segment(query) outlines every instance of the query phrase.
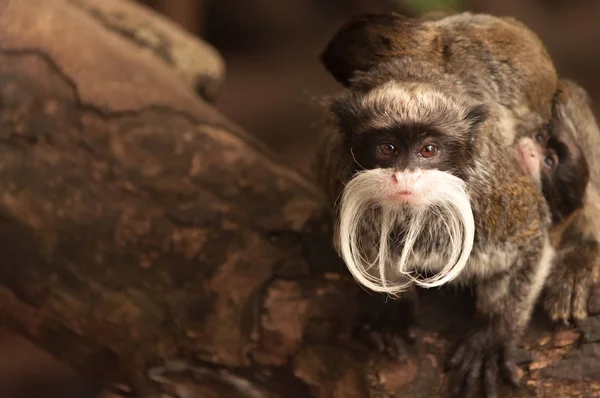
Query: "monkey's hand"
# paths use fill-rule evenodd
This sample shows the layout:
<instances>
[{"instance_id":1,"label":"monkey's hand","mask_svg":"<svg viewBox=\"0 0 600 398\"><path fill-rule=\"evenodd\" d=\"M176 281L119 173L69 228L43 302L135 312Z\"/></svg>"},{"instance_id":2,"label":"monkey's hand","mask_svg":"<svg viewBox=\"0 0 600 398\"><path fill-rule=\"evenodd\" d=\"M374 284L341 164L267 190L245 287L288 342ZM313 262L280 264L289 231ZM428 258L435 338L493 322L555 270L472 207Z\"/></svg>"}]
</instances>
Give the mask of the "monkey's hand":
<instances>
[{"instance_id":1,"label":"monkey's hand","mask_svg":"<svg viewBox=\"0 0 600 398\"><path fill-rule=\"evenodd\" d=\"M365 293L361 293L361 298L363 313L355 330L358 340L367 345L369 349L380 355L385 355L393 359L403 360L410 354L410 349L416 338L415 326L416 294L397 299L389 299L384 296Z\"/></svg>"},{"instance_id":2,"label":"monkey's hand","mask_svg":"<svg viewBox=\"0 0 600 398\"><path fill-rule=\"evenodd\" d=\"M380 355L385 355L392 359L399 360L405 359L409 354L410 350L410 346L415 340L413 332L404 328L394 328L391 322L388 325L379 323L373 324L366 323L359 326L357 330L358 339L367 345L371 350Z\"/></svg>"},{"instance_id":3,"label":"monkey's hand","mask_svg":"<svg viewBox=\"0 0 600 398\"><path fill-rule=\"evenodd\" d=\"M599 256L598 244L582 241L574 248L557 253L555 264L546 282L543 297L543 306L552 321L561 322L568 326L570 321L580 321L587 317L588 300L594 285L597 281L599 272L598 254Z\"/></svg>"},{"instance_id":4,"label":"monkey's hand","mask_svg":"<svg viewBox=\"0 0 600 398\"><path fill-rule=\"evenodd\" d=\"M471 334L464 340L459 345L447 364L447 368L452 371L451 390L453 397L473 397L481 388L485 397L492 398L498 397L498 388L502 383L506 382L515 388L519 386L519 375L516 364L513 358L513 344L498 337L498 333L490 328L483 328Z\"/></svg>"}]
</instances>

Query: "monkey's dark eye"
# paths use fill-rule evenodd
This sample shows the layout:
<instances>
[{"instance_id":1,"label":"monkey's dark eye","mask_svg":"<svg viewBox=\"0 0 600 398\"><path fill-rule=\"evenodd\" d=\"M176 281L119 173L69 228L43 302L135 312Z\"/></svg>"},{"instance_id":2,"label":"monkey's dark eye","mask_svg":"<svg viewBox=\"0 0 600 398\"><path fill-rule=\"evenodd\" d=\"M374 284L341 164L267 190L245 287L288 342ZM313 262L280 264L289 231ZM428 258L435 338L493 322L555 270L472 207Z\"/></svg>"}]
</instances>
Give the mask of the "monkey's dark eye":
<instances>
[{"instance_id":1,"label":"monkey's dark eye","mask_svg":"<svg viewBox=\"0 0 600 398\"><path fill-rule=\"evenodd\" d=\"M393 156L397 154L396 146L390 143L383 143L378 146L379 153L380 152L384 155L389 157Z\"/></svg>"},{"instance_id":2,"label":"monkey's dark eye","mask_svg":"<svg viewBox=\"0 0 600 398\"><path fill-rule=\"evenodd\" d=\"M426 145L420 149L419 154L421 156L424 158L430 158L436 155L439 151L437 147L433 145Z\"/></svg>"},{"instance_id":3,"label":"monkey's dark eye","mask_svg":"<svg viewBox=\"0 0 600 398\"><path fill-rule=\"evenodd\" d=\"M550 152L545 154L544 161L545 166L549 169L554 169L558 163L558 160L556 154L552 152Z\"/></svg>"},{"instance_id":4,"label":"monkey's dark eye","mask_svg":"<svg viewBox=\"0 0 600 398\"><path fill-rule=\"evenodd\" d=\"M544 138L543 134L539 133L535 135L535 138L538 143L542 144L544 140Z\"/></svg>"}]
</instances>

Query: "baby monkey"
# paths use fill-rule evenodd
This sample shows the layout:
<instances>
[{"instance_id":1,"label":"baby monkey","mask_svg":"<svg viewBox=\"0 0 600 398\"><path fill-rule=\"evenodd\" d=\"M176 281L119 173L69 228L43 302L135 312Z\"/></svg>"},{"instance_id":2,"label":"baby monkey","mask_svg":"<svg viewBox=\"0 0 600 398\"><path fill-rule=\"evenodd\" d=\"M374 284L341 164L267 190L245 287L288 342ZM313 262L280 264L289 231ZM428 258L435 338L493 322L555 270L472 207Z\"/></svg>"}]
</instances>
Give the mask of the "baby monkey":
<instances>
[{"instance_id":1,"label":"baby monkey","mask_svg":"<svg viewBox=\"0 0 600 398\"><path fill-rule=\"evenodd\" d=\"M541 129L529 130L516 135L516 158L522 170L533 178L542 190L551 210L553 226L552 230L554 235L563 231L572 219L574 212L583 207L590 176L589 163L580 144L593 145L596 123L587 101L587 93L573 82L564 79L559 82L553 103L551 123ZM586 139L587 134L590 138Z\"/></svg>"},{"instance_id":2,"label":"baby monkey","mask_svg":"<svg viewBox=\"0 0 600 398\"><path fill-rule=\"evenodd\" d=\"M374 291L397 294L412 286L431 287L454 283L473 286L476 293L476 315L474 325L448 361L455 374L454 394L467 397L481 386L488 397L496 397L499 383L504 380L516 385L518 380L512 352L529 320L532 309L547 276L554 254L548 236L551 218L548 206L538 183L525 174L514 160L515 148L503 131L517 127L517 118L532 113L549 116L556 75L543 47L524 26L509 20L467 14L433 22L426 26L399 16L379 16L367 17L343 28L330 42L322 58L329 72L347 88L328 103L333 122L326 130L317 157L319 180L329 195L336 220L334 241L349 270L358 282ZM483 49L474 45L470 54L468 39L452 41L453 34L471 24L477 28L490 26L504 34L487 36L485 42L494 42L494 37L511 37L512 59L530 59L531 65L499 61L494 81L488 91L476 90L475 76L453 51L471 57L466 63L477 64L476 54ZM394 28L382 31L368 29L369 24L383 21ZM525 87L535 87L537 95L525 94ZM528 78L516 84L511 76L524 76ZM515 73L520 67L537 73ZM428 44L434 46L428 54Z\"/></svg>"},{"instance_id":3,"label":"baby monkey","mask_svg":"<svg viewBox=\"0 0 600 398\"><path fill-rule=\"evenodd\" d=\"M597 281L600 267L600 198L598 194L600 180L598 159L600 155L600 130L591 109L588 94L582 87L569 80L560 80L554 102L552 119L548 133L541 132L536 135L537 143L530 138L522 138L517 145L518 158L521 166L536 180L540 182L542 190L551 210L553 223L552 230L552 241L556 251L556 256L543 293L543 305L552 320L567 323L571 320L583 320L587 315L587 303L591 289Z\"/></svg>"}]
</instances>

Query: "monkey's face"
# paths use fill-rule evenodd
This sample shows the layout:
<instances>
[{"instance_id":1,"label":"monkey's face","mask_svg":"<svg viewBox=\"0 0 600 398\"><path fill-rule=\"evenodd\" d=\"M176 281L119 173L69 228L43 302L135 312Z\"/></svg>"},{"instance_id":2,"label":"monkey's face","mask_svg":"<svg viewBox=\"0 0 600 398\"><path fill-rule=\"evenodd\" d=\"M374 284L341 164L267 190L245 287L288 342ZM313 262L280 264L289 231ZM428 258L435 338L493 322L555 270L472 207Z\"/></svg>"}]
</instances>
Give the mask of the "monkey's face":
<instances>
[{"instance_id":1,"label":"monkey's face","mask_svg":"<svg viewBox=\"0 0 600 398\"><path fill-rule=\"evenodd\" d=\"M549 136L548 132L538 132L533 138L529 137L523 137L518 140L515 154L518 164L525 173L530 176L541 186L542 180L552 176L558 164L558 158L555 150L548 146Z\"/></svg>"},{"instance_id":2,"label":"monkey's face","mask_svg":"<svg viewBox=\"0 0 600 398\"><path fill-rule=\"evenodd\" d=\"M398 292L413 282L423 286L438 286L457 277L466 264L472 248L474 236L474 222L466 185L467 174L474 162L473 145L474 133L486 115L485 109L420 84L403 84L390 82L365 93L350 92L332 102L332 111L338 119L355 172L344 188L339 204L339 223L336 229L336 244L348 267L358 281L370 289L387 292ZM421 277L420 272L425 270L435 272L432 277Z\"/></svg>"}]
</instances>

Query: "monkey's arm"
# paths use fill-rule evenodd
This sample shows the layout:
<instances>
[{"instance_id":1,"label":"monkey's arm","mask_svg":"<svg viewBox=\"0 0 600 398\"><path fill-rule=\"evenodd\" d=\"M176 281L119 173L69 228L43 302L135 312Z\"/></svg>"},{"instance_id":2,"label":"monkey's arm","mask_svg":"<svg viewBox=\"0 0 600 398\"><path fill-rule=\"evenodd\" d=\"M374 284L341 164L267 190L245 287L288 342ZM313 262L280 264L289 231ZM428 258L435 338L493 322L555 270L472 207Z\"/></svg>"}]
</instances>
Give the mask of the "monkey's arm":
<instances>
[{"instance_id":1,"label":"monkey's arm","mask_svg":"<svg viewBox=\"0 0 600 398\"><path fill-rule=\"evenodd\" d=\"M468 396L482 384L488 398L498 397L498 387L501 380L507 381L514 386L518 385L518 373L512 354L530 318L535 301L544 283L552 257L552 250L548 242L539 255L520 255L518 262L523 262L504 272L476 283L476 323L472 330L458 347L449 362L449 367L454 370L456 377L453 392L458 396Z\"/></svg>"}]
</instances>

